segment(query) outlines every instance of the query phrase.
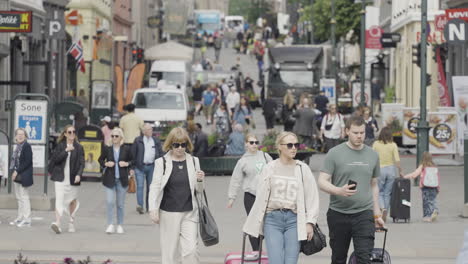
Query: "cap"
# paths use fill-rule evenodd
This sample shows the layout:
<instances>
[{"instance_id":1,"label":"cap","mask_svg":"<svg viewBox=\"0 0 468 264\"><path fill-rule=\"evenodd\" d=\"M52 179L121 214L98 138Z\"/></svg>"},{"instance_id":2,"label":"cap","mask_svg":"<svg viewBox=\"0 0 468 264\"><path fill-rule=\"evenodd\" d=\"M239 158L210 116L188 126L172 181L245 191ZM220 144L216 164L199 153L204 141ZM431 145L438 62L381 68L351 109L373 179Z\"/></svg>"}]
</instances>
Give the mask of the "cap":
<instances>
[{"instance_id":1,"label":"cap","mask_svg":"<svg viewBox=\"0 0 468 264\"><path fill-rule=\"evenodd\" d=\"M111 122L111 118L109 116L105 116L105 117L101 119L102 120L100 121Z\"/></svg>"}]
</instances>

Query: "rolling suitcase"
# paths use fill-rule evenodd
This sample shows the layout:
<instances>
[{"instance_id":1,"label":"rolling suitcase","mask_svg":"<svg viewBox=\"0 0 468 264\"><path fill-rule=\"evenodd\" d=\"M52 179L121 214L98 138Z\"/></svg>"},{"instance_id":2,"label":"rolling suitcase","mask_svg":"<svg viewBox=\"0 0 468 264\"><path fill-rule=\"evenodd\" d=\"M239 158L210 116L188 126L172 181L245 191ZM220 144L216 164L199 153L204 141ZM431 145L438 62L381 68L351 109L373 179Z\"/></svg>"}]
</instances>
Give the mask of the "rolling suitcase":
<instances>
[{"instance_id":1,"label":"rolling suitcase","mask_svg":"<svg viewBox=\"0 0 468 264\"><path fill-rule=\"evenodd\" d=\"M411 203L410 205L411 197L411 182L409 179L397 178L393 185L391 199L390 216L393 218L393 222L398 222L398 220L404 220L405 223L410 221L410 209Z\"/></svg>"},{"instance_id":2,"label":"rolling suitcase","mask_svg":"<svg viewBox=\"0 0 468 264\"><path fill-rule=\"evenodd\" d=\"M378 263L391 264L391 258L389 253L385 250L387 233L388 229L386 228L380 228L376 230L384 231L384 235L383 248L375 248L372 250L371 257L371 263ZM350 256L348 264L358 264L357 259L354 253L354 251Z\"/></svg>"},{"instance_id":3,"label":"rolling suitcase","mask_svg":"<svg viewBox=\"0 0 468 264\"><path fill-rule=\"evenodd\" d=\"M244 233L242 247L242 252L231 252L226 255L224 263L227 264L240 264L249 263L268 264L268 258L266 254L262 253L263 236L260 236L259 244L259 251L245 252L247 234Z\"/></svg>"}]
</instances>

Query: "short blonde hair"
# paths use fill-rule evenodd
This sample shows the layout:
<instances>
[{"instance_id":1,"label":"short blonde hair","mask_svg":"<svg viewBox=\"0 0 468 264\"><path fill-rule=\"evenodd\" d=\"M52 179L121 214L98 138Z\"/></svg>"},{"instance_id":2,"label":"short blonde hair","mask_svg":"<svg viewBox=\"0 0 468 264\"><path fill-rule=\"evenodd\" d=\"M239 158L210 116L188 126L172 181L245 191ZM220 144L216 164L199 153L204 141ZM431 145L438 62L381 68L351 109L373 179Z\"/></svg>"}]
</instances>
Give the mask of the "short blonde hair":
<instances>
[{"instance_id":1,"label":"short blonde hair","mask_svg":"<svg viewBox=\"0 0 468 264\"><path fill-rule=\"evenodd\" d=\"M14 135L16 136L18 132L19 131L23 131L24 134L26 139L28 139L28 134L25 129L26 128L22 128L20 127L16 129L15 130Z\"/></svg>"},{"instance_id":2,"label":"short blonde hair","mask_svg":"<svg viewBox=\"0 0 468 264\"><path fill-rule=\"evenodd\" d=\"M166 139L163 146L163 151L167 152L172 149L172 144L175 143L186 143L187 145L186 151L192 152L194 148L189 136L186 130L180 127L176 127L171 130Z\"/></svg>"},{"instance_id":3,"label":"short blonde hair","mask_svg":"<svg viewBox=\"0 0 468 264\"><path fill-rule=\"evenodd\" d=\"M258 140L258 138L255 134L251 133L248 133L245 138L245 140L246 144L249 140L249 138L256 138L254 139Z\"/></svg>"},{"instance_id":4,"label":"short blonde hair","mask_svg":"<svg viewBox=\"0 0 468 264\"><path fill-rule=\"evenodd\" d=\"M281 144L285 144L283 142L284 138L289 137L287 136L292 136L298 139L297 135L291 132L285 131L283 131L277 136L275 144L279 154L280 154L280 152L279 148Z\"/></svg>"},{"instance_id":5,"label":"short blonde hair","mask_svg":"<svg viewBox=\"0 0 468 264\"><path fill-rule=\"evenodd\" d=\"M124 133L122 129L117 127L113 129L112 129L111 133L111 137L109 146L112 146L113 145L112 140L112 135L118 134L120 137L120 141L119 143L121 147L124 143Z\"/></svg>"}]
</instances>

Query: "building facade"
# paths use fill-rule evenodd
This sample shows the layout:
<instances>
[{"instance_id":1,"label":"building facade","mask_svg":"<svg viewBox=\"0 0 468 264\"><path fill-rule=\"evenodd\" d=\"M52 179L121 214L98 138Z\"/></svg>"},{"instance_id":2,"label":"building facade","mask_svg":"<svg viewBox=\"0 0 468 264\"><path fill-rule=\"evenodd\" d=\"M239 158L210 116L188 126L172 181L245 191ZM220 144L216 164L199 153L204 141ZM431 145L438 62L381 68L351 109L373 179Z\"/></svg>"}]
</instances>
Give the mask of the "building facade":
<instances>
[{"instance_id":1,"label":"building facade","mask_svg":"<svg viewBox=\"0 0 468 264\"><path fill-rule=\"evenodd\" d=\"M113 6L113 11L112 32L114 44L113 51L113 62L114 66L119 65L122 69L124 73L129 70L132 64L132 59L131 55L132 51L132 15L132 0L115 0ZM114 76L114 84L116 83L116 79Z\"/></svg>"}]
</instances>

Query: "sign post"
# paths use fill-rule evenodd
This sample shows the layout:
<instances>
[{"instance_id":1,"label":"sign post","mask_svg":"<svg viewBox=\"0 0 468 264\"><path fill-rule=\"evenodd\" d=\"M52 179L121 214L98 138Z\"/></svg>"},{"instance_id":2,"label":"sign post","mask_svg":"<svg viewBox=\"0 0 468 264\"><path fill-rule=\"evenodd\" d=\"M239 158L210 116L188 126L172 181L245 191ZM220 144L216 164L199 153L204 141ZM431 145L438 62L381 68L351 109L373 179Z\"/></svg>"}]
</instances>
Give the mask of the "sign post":
<instances>
[{"instance_id":1,"label":"sign post","mask_svg":"<svg viewBox=\"0 0 468 264\"><path fill-rule=\"evenodd\" d=\"M39 168L44 169L44 194L47 194L48 182L47 169L48 161L48 148L45 146L48 144L49 134L49 124L50 119L49 110L50 101L48 96L41 94L33 94L19 93L12 99L14 107L11 112L11 120L13 120L13 125L10 126L10 138L14 139L14 131L18 128L24 128L27 134L28 141L31 145L33 153L33 168ZM11 187L12 181L9 177L8 186L8 193L11 193ZM9 148L9 153L12 153L13 149L13 139ZM36 100L31 100L28 98L33 98Z\"/></svg>"},{"instance_id":2,"label":"sign post","mask_svg":"<svg viewBox=\"0 0 468 264\"><path fill-rule=\"evenodd\" d=\"M333 77L333 79L321 79L320 82L320 91L324 91L325 95L329 100L331 103L336 104L336 98L337 100L336 91L336 81Z\"/></svg>"}]
</instances>

